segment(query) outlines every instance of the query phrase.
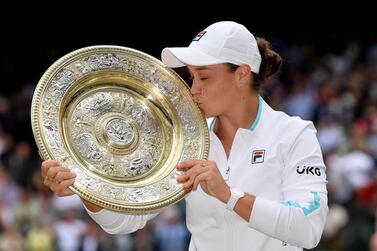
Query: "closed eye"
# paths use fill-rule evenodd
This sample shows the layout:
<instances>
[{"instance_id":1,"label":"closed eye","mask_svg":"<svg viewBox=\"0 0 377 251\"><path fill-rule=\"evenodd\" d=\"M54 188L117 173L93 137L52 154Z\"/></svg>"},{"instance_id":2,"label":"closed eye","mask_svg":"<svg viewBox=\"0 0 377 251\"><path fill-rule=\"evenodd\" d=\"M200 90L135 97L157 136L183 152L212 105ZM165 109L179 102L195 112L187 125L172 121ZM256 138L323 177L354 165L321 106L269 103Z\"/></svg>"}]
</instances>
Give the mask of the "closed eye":
<instances>
[{"instance_id":1,"label":"closed eye","mask_svg":"<svg viewBox=\"0 0 377 251\"><path fill-rule=\"evenodd\" d=\"M203 81L209 79L208 77L201 77L200 80ZM188 77L190 80L194 80L194 75L193 77L192 75Z\"/></svg>"}]
</instances>

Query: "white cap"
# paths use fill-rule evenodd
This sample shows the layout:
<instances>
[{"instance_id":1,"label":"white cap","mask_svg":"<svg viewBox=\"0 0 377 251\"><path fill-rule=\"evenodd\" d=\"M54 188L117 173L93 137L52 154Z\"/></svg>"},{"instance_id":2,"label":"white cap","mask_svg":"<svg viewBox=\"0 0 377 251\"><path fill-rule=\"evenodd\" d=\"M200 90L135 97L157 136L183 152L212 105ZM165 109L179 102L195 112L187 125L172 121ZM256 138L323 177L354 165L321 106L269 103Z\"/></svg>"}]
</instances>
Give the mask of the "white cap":
<instances>
[{"instance_id":1,"label":"white cap","mask_svg":"<svg viewBox=\"0 0 377 251\"><path fill-rule=\"evenodd\" d=\"M261 58L255 37L250 33L246 27L238 23L231 21L222 21L212 24L203 31L199 32L188 47L168 47L163 49L161 56L163 63L170 67L181 67L187 65L202 66L223 63L231 63L237 65L248 64L253 72L258 74L261 62Z\"/></svg>"}]
</instances>

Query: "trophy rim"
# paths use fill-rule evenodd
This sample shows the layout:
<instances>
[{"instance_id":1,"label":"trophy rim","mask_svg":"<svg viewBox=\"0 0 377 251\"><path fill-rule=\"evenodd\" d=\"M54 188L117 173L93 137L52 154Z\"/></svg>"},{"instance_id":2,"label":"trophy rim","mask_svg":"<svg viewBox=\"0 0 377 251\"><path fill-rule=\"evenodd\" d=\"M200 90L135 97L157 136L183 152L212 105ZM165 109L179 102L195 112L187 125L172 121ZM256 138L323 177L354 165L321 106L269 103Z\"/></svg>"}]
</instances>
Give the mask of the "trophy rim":
<instances>
[{"instance_id":1,"label":"trophy rim","mask_svg":"<svg viewBox=\"0 0 377 251\"><path fill-rule=\"evenodd\" d=\"M44 73L38 83L34 92L31 109L31 121L33 134L42 159L47 160L55 159L53 155L49 150L45 143L42 128L43 127L40 115L43 103L43 97L47 87L53 77L62 69L79 58L90 55L94 53L103 53L107 51L125 53L142 58L151 63L167 74L176 81L180 87L180 89L187 97L191 96L188 85L185 82L175 71L166 66L159 60L150 55L135 49L123 46L109 45L96 45L81 48L73 51L65 55L53 63ZM111 210L138 214L138 213L153 212L175 203L179 201L185 197L189 191L185 190L182 186L166 199L162 199L155 203L129 203L125 205L121 203L115 203L99 197L92 193L79 183L75 182L70 188L73 192L82 198L104 208L111 209ZM209 151L209 131L204 116L197 125L202 129L203 138L203 142L200 155L201 159L208 159ZM199 108L195 102L191 99L192 104L191 106L195 111L196 114L201 114Z\"/></svg>"}]
</instances>

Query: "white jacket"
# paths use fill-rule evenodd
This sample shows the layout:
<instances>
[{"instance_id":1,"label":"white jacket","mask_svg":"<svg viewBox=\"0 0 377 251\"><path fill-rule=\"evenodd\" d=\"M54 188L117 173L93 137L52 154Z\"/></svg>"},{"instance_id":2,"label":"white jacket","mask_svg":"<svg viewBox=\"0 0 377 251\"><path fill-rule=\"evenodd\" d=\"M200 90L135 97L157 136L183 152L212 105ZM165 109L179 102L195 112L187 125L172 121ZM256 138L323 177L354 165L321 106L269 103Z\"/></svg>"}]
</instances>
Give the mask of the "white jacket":
<instances>
[{"instance_id":1,"label":"white jacket","mask_svg":"<svg viewBox=\"0 0 377 251\"><path fill-rule=\"evenodd\" d=\"M298 250L315 247L320 240L328 211L325 168L319 144L316 137L316 130L311 122L302 120L296 117L290 117L284 113L275 111L259 97L259 105L257 117L250 129L238 129L228 159L220 141L211 128L210 137L210 152L209 159L216 161L219 170L225 178L228 167L230 171L227 182L230 187L238 187L246 193L256 196L249 223L234 212L227 210L224 203L204 193L199 187L197 191L191 192L186 198L186 223L192 235L189 251L229 251L270 250L279 251ZM152 218L157 214L141 215L129 215L104 209L97 213L88 212L93 219L106 231L110 233L129 233L145 226L147 220Z\"/></svg>"}]
</instances>

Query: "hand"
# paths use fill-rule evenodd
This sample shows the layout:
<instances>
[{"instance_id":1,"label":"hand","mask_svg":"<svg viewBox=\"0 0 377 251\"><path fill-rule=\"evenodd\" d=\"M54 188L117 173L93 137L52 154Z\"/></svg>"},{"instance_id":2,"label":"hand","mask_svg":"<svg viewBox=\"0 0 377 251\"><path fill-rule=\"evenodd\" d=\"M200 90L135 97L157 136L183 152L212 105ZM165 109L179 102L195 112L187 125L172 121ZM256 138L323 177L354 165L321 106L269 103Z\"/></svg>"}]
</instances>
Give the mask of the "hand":
<instances>
[{"instance_id":1,"label":"hand","mask_svg":"<svg viewBox=\"0 0 377 251\"><path fill-rule=\"evenodd\" d=\"M68 188L74 184L76 175L72 172L67 167L63 167L58 161L52 160L47 160L42 162L41 169L42 176L44 179L44 185L48 186L57 196L66 196L75 194Z\"/></svg>"},{"instance_id":2,"label":"hand","mask_svg":"<svg viewBox=\"0 0 377 251\"><path fill-rule=\"evenodd\" d=\"M217 167L216 162L212 161L194 160L192 161L187 161L179 163L176 167L178 171L183 171L184 173L177 177L177 182L183 184L183 187L187 190L191 189L196 190L199 184L204 191L208 194L215 197L224 202L229 199L230 191L229 186L225 182L222 176Z\"/></svg>"},{"instance_id":3,"label":"hand","mask_svg":"<svg viewBox=\"0 0 377 251\"><path fill-rule=\"evenodd\" d=\"M72 172L67 168L62 166L58 161L52 160L47 160L42 162L41 169L42 176L44 179L44 185L48 186L57 196L67 196L75 194L69 187L74 184L75 180L76 174ZM103 209L103 208L83 199L82 200L83 202L88 209L93 212L97 212Z\"/></svg>"}]
</instances>

